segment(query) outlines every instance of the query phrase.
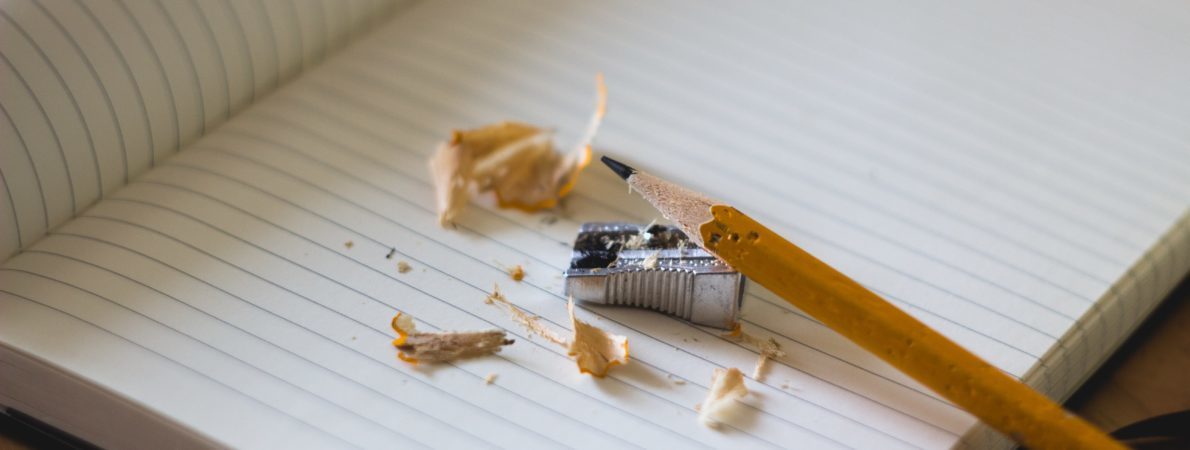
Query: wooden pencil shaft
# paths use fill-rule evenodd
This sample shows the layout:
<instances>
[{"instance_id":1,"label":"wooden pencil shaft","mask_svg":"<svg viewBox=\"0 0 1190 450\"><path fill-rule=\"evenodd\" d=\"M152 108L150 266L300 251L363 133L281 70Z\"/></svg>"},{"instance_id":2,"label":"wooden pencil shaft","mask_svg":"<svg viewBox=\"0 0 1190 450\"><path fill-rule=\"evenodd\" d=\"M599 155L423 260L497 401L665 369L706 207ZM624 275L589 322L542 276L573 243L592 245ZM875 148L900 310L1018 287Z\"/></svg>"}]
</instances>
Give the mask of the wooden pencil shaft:
<instances>
[{"instance_id":1,"label":"wooden pencil shaft","mask_svg":"<svg viewBox=\"0 0 1190 450\"><path fill-rule=\"evenodd\" d=\"M1051 400L1001 371L772 231L730 206L716 205L710 208L713 219L701 225L699 232L707 249L750 278L993 427L1031 448L1125 448L1088 423L1064 410Z\"/></svg>"}]
</instances>

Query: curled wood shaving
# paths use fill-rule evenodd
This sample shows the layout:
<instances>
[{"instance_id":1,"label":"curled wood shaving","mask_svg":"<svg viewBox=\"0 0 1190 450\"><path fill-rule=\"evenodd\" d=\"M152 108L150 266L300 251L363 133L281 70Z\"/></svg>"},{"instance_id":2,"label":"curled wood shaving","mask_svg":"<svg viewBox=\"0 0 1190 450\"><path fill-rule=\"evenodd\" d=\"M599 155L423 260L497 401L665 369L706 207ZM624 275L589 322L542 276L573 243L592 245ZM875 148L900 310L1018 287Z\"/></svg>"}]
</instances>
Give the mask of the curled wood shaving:
<instances>
[{"instance_id":1,"label":"curled wood shaving","mask_svg":"<svg viewBox=\"0 0 1190 450\"><path fill-rule=\"evenodd\" d=\"M742 325L737 323L735 328L730 332L723 335L727 339L754 347L760 353L752 375L752 378L758 381L762 381L769 360L779 358L787 355L781 348L779 343L774 338L761 339L742 331Z\"/></svg>"},{"instance_id":2,"label":"curled wood shaving","mask_svg":"<svg viewBox=\"0 0 1190 450\"><path fill-rule=\"evenodd\" d=\"M629 356L628 345L626 336L612 334L578 319L575 314L574 301L572 296L568 302L568 309L574 330L574 335L569 346L569 355L575 358L580 371L598 377L604 377L612 366L628 363Z\"/></svg>"},{"instance_id":3,"label":"curled wood shaving","mask_svg":"<svg viewBox=\"0 0 1190 450\"><path fill-rule=\"evenodd\" d=\"M451 225L466 205L471 189L478 193L493 192L500 208L514 208L529 212L555 207L559 200L573 189L579 173L591 161L591 144L606 112L606 89L601 73L597 78L597 105L584 134L574 150L561 154L555 148L550 130L518 122L503 122L469 130L454 130L450 139L440 145L430 160L430 168L436 192L436 202L440 225L445 226Z\"/></svg>"},{"instance_id":4,"label":"curled wood shaving","mask_svg":"<svg viewBox=\"0 0 1190 450\"><path fill-rule=\"evenodd\" d=\"M405 261L399 261L396 266L398 272L403 274L408 272L412 270L411 265Z\"/></svg>"},{"instance_id":5,"label":"curled wood shaving","mask_svg":"<svg viewBox=\"0 0 1190 450\"><path fill-rule=\"evenodd\" d=\"M715 428L719 423L717 419L720 413L729 408L748 393L743 376L739 369L735 368L724 369L716 368L713 372L711 385L707 396L697 408L699 412L699 422L705 426Z\"/></svg>"},{"instance_id":6,"label":"curled wood shaving","mask_svg":"<svg viewBox=\"0 0 1190 450\"><path fill-rule=\"evenodd\" d=\"M441 362L486 355L499 351L501 347L512 344L515 340L507 339L505 331L499 330L491 330L468 332L417 332L412 317L399 312L392 320L391 325L398 336L392 343L399 351L398 356L401 360L414 364L421 362Z\"/></svg>"},{"instance_id":7,"label":"curled wood shaving","mask_svg":"<svg viewBox=\"0 0 1190 450\"><path fill-rule=\"evenodd\" d=\"M495 285L492 293L486 297L485 302L506 309L513 320L523 326L526 330L543 338L550 342L563 346L568 346L568 341L552 329L546 326L540 322L541 317L527 313L514 305L507 300L499 290L498 285Z\"/></svg>"},{"instance_id":8,"label":"curled wood shaving","mask_svg":"<svg viewBox=\"0 0 1190 450\"><path fill-rule=\"evenodd\" d=\"M574 358L580 372L603 378L612 367L627 363L629 358L627 337L609 333L600 328L580 320L576 317L573 298L568 301L568 310L574 331L571 339L567 339L542 323L539 316L529 314L509 302L496 286L491 294L486 297L484 302L507 310L513 320L523 326L526 330L568 350L568 355Z\"/></svg>"}]
</instances>

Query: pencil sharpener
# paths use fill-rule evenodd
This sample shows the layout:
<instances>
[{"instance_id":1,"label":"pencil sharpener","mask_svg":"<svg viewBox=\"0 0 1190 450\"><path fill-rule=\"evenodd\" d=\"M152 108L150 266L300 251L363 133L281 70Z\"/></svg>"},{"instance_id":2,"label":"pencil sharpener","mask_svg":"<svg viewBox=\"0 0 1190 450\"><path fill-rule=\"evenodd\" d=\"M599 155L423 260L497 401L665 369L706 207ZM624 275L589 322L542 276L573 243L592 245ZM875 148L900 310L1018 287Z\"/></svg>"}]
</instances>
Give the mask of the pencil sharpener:
<instances>
[{"instance_id":1,"label":"pencil sharpener","mask_svg":"<svg viewBox=\"0 0 1190 450\"><path fill-rule=\"evenodd\" d=\"M624 223L585 223L579 230L573 250L570 265L565 274L565 293L577 300L591 303L653 309L700 325L731 330L736 324L742 300L744 277L725 263L693 243L678 227L663 225L640 225Z\"/></svg>"}]
</instances>

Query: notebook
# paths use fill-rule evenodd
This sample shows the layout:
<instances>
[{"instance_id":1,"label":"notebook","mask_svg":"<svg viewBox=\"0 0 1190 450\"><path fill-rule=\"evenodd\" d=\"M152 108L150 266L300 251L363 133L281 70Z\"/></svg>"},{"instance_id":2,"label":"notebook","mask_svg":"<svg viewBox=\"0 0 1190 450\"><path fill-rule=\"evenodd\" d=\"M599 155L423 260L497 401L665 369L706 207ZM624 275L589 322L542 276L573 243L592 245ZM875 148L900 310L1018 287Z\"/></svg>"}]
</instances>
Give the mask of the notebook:
<instances>
[{"instance_id":1,"label":"notebook","mask_svg":"<svg viewBox=\"0 0 1190 450\"><path fill-rule=\"evenodd\" d=\"M13 0L0 5L2 224L0 280L0 403L103 447L477 447L532 448L710 447L885 448L1008 447L1007 439L760 287L748 284L742 314L744 331L780 342L785 353L716 430L699 425L696 411L715 368L752 368L758 353L709 330L649 311L579 305L580 318L628 338L632 360L600 380L579 373L563 349L533 336L483 299L496 283L509 300L562 333L569 328L561 275L578 225L590 221L650 222L658 214L603 168L589 167L560 208L536 214L498 209L490 199L474 200L453 230L437 225L426 158L452 130L512 119L555 128L561 144L577 140L592 109L595 74L606 77L610 104L595 149L735 205L1005 371L1059 401L1070 395L1190 270L1190 126L1190 58L1184 45L1189 10L1177 2L1134 4L1098 2L1075 9L1030 2L946 3L477 2L112 0L43 2ZM494 356L416 367L397 359L388 322L397 311L414 315L421 330L505 329L517 342ZM527 272L520 283L505 274L515 264Z\"/></svg>"}]
</instances>

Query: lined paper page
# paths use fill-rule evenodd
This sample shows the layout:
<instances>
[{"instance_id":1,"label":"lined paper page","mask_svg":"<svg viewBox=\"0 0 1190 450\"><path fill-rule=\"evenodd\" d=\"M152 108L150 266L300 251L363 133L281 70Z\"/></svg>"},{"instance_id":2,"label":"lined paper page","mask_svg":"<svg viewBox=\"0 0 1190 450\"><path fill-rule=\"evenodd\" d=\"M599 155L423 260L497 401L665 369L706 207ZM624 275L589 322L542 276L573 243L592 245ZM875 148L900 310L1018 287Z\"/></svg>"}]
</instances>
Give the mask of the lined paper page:
<instances>
[{"instance_id":1,"label":"lined paper page","mask_svg":"<svg viewBox=\"0 0 1190 450\"><path fill-rule=\"evenodd\" d=\"M592 167L560 210L532 216L474 203L453 231L438 228L426 166L427 155L452 129L512 118L557 127L562 143L576 139L591 109L594 73L606 73L612 103L597 148L633 164L729 201L1014 376L1059 397L1101 360L1187 270L1187 227L1186 130L1168 119L1190 102L1141 102L1123 95L1088 96L1088 91L1122 89L1127 68L1069 83L1057 65L1098 63L1094 52L1068 52L1106 12L1055 31L1050 47L997 39L1013 27L975 26L1011 11L958 11L939 4L906 28L878 9L836 10L805 4L781 12L741 5L725 11L708 5L417 4L369 37L242 114L69 223L0 268L0 340L35 353L232 446L667 447L945 448L956 444L976 421L760 287L749 284L742 315L745 329L761 338L774 337L787 351L718 432L697 425L696 411L715 367L752 367L758 354L705 329L647 311L581 307L580 315L630 339L633 361L601 380L580 375L562 349L533 337L482 299L496 282L510 300L562 331L568 323L561 277L578 224L599 220L651 221L657 215L608 172ZM387 322L398 310L414 315L425 330L504 328L518 341L495 356L436 366L412 367L396 359ZM1188 88L1143 71L1138 63L1133 74L1186 100ZM1170 51L1171 35L1129 28L1146 42ZM508 279L505 268L521 264L528 274L521 284ZM176 386L183 386L200 401L178 401ZM144 366L154 375L134 377L122 368ZM409 262L412 272L397 273L396 261Z\"/></svg>"},{"instance_id":2,"label":"lined paper page","mask_svg":"<svg viewBox=\"0 0 1190 450\"><path fill-rule=\"evenodd\" d=\"M316 64L394 7L395 2L386 0L325 1L321 0L262 0L244 1L146 0L54 1L12 0L0 6L0 97L2 161L5 194L0 255L6 258L172 154L301 71Z\"/></svg>"}]
</instances>

